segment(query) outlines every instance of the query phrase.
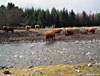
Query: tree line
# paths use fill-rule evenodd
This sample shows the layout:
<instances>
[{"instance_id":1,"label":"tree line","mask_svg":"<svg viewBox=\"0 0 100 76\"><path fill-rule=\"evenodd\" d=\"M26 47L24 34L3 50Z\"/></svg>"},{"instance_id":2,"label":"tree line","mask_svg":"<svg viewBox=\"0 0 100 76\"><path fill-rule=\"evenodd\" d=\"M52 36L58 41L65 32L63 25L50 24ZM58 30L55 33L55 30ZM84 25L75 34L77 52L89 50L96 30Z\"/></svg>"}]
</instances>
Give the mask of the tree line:
<instances>
[{"instance_id":1,"label":"tree line","mask_svg":"<svg viewBox=\"0 0 100 76\"><path fill-rule=\"evenodd\" d=\"M35 27L33 26L37 24L40 25L42 28L47 27L51 27L53 25L56 27L74 27L89 26L99 26L100 24L100 13L91 14L87 14L84 10L82 13L80 13L75 14L75 12L73 10L69 11L65 8L64 8L61 10L59 10L54 8L53 7L51 11L48 9L45 10L41 9L35 9L34 7L25 9L25 10L22 9L17 6L16 6L12 3L8 3L8 5L7 6L1 5L0 8L0 27L4 26L2 25L9 26L18 27L22 26L29 25L33 27Z\"/></svg>"}]
</instances>

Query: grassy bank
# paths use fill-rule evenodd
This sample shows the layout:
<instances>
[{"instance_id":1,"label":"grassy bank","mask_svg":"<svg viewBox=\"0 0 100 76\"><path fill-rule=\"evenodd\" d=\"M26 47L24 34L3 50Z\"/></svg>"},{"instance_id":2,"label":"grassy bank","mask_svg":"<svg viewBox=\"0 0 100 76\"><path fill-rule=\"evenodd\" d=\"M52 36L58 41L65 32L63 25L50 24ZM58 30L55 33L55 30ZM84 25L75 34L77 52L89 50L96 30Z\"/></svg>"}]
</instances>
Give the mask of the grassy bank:
<instances>
[{"instance_id":1,"label":"grassy bank","mask_svg":"<svg viewBox=\"0 0 100 76\"><path fill-rule=\"evenodd\" d=\"M82 64L71 65L67 65L61 64L57 65L43 66L34 67L28 68L17 68L5 69L1 69L0 72L0 76L79 76L77 75L82 76L100 76L100 63L91 63L93 64L85 63L80 63ZM8 71L12 74L4 74L5 71Z\"/></svg>"}]
</instances>

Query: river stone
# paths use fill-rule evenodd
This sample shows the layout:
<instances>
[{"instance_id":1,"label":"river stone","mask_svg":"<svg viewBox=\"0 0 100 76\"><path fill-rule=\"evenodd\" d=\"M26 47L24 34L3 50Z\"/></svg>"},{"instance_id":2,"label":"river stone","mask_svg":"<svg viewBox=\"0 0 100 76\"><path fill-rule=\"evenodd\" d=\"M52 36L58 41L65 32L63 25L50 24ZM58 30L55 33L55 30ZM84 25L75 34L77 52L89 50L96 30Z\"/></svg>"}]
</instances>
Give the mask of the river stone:
<instances>
[{"instance_id":1,"label":"river stone","mask_svg":"<svg viewBox=\"0 0 100 76\"><path fill-rule=\"evenodd\" d=\"M12 73L8 71L4 71L4 74L10 74Z\"/></svg>"}]
</instances>

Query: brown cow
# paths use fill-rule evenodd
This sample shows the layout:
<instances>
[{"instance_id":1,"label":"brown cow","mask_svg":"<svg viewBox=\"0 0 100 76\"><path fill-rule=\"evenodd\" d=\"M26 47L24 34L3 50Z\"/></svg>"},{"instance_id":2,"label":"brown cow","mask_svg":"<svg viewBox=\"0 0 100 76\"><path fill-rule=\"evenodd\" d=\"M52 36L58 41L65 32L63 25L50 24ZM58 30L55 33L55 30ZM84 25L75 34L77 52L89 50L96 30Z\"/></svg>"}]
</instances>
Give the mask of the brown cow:
<instances>
[{"instance_id":1,"label":"brown cow","mask_svg":"<svg viewBox=\"0 0 100 76\"><path fill-rule=\"evenodd\" d=\"M65 35L72 35L74 33L74 29L72 28L65 28Z\"/></svg>"},{"instance_id":2,"label":"brown cow","mask_svg":"<svg viewBox=\"0 0 100 76\"><path fill-rule=\"evenodd\" d=\"M87 27L84 29L88 32L92 32L94 34L97 29L96 27Z\"/></svg>"},{"instance_id":3,"label":"brown cow","mask_svg":"<svg viewBox=\"0 0 100 76\"><path fill-rule=\"evenodd\" d=\"M3 30L6 32L10 31L13 32L14 32L14 28L13 27L9 27L3 26Z\"/></svg>"},{"instance_id":4,"label":"brown cow","mask_svg":"<svg viewBox=\"0 0 100 76\"><path fill-rule=\"evenodd\" d=\"M63 29L61 28L57 29L53 29L52 31L56 33L61 33L62 30L63 32Z\"/></svg>"},{"instance_id":5,"label":"brown cow","mask_svg":"<svg viewBox=\"0 0 100 76\"><path fill-rule=\"evenodd\" d=\"M28 25L26 25L25 28L28 32L31 27Z\"/></svg>"},{"instance_id":6,"label":"brown cow","mask_svg":"<svg viewBox=\"0 0 100 76\"><path fill-rule=\"evenodd\" d=\"M40 25L35 25L35 29L39 29L40 27Z\"/></svg>"},{"instance_id":7,"label":"brown cow","mask_svg":"<svg viewBox=\"0 0 100 76\"><path fill-rule=\"evenodd\" d=\"M51 38L52 40L55 39L55 32L51 31L47 32L44 33L44 38L47 42L48 39L50 42Z\"/></svg>"}]
</instances>

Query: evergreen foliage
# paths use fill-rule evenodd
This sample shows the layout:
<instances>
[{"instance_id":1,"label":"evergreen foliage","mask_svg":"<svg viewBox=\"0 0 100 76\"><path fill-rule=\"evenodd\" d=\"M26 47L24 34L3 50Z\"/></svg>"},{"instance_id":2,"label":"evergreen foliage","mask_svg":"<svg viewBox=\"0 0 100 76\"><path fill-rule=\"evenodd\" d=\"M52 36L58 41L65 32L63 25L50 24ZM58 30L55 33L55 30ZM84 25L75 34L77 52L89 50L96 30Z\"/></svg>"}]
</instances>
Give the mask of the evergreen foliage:
<instances>
[{"instance_id":1,"label":"evergreen foliage","mask_svg":"<svg viewBox=\"0 0 100 76\"><path fill-rule=\"evenodd\" d=\"M55 27L72 27L77 26L75 27L86 26L99 26L100 24L100 13L92 14L88 14L84 11L81 13L75 14L74 10L73 9L70 11L69 11L65 8L61 9L63 10L58 10L54 8L51 9L51 11L48 9L45 10L41 9L36 9L33 7L29 9L30 8L28 8L24 10L20 8L17 6L16 6L12 3L8 3L8 5L7 6L1 5L0 8L0 27L4 26L2 25L11 26L17 27L20 26L31 25L31 27L35 27L33 26L36 25L36 24L41 26L43 28L48 27L52 27L52 25L55 25Z\"/></svg>"}]
</instances>

